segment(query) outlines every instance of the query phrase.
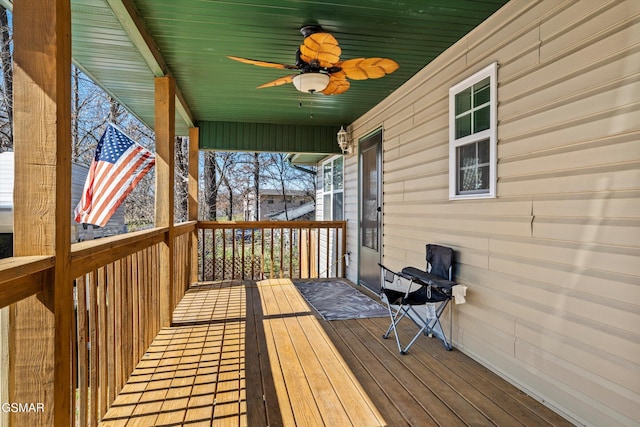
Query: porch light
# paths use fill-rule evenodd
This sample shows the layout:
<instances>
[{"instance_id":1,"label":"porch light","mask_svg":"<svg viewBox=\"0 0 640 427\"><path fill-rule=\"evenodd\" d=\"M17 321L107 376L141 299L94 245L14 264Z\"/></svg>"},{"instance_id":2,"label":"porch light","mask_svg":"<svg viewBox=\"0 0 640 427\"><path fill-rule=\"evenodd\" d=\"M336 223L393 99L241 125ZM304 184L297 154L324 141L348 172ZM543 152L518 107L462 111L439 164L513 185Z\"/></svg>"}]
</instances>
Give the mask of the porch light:
<instances>
[{"instance_id":1,"label":"porch light","mask_svg":"<svg viewBox=\"0 0 640 427\"><path fill-rule=\"evenodd\" d=\"M329 82L330 78L327 74L315 72L308 72L310 73L305 73L294 76L292 80L294 85L298 91L303 92L307 92L312 94L324 90L327 86Z\"/></svg>"},{"instance_id":2,"label":"porch light","mask_svg":"<svg viewBox=\"0 0 640 427\"><path fill-rule=\"evenodd\" d=\"M337 141L339 146L344 154L351 154L352 150L352 145L350 140L349 139L347 131L345 130L343 126L340 127L342 128L338 131L337 136Z\"/></svg>"}]
</instances>

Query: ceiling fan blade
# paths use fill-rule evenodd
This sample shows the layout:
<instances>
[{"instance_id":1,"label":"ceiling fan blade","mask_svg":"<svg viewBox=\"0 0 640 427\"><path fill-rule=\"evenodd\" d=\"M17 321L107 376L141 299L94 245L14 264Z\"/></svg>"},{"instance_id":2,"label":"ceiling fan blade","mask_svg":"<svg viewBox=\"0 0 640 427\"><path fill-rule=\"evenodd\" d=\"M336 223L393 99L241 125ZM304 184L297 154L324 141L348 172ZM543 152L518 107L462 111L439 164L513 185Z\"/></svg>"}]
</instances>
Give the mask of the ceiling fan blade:
<instances>
[{"instance_id":1,"label":"ceiling fan blade","mask_svg":"<svg viewBox=\"0 0 640 427\"><path fill-rule=\"evenodd\" d=\"M298 69L297 66L278 63L271 62L267 61L256 60L245 58L233 56L227 56L227 58L240 62L244 63L258 66L274 68L283 69Z\"/></svg>"},{"instance_id":2,"label":"ceiling fan blade","mask_svg":"<svg viewBox=\"0 0 640 427\"><path fill-rule=\"evenodd\" d=\"M288 76L282 77L273 81L263 84L257 87L258 88L263 88L277 86L283 85L288 83L292 83L292 79L297 74L293 74Z\"/></svg>"},{"instance_id":3,"label":"ceiling fan blade","mask_svg":"<svg viewBox=\"0 0 640 427\"><path fill-rule=\"evenodd\" d=\"M334 95L343 93L347 91L350 87L350 82L346 78L346 74L341 71L336 73L331 74L329 83L322 93L326 95Z\"/></svg>"},{"instance_id":4,"label":"ceiling fan blade","mask_svg":"<svg viewBox=\"0 0 640 427\"><path fill-rule=\"evenodd\" d=\"M346 74L347 78L355 80L374 79L380 78L397 70L400 66L394 61L387 58L354 58L338 64Z\"/></svg>"},{"instance_id":5,"label":"ceiling fan blade","mask_svg":"<svg viewBox=\"0 0 640 427\"><path fill-rule=\"evenodd\" d=\"M321 67L329 68L336 64L339 60L341 50L335 37L329 33L320 32L309 35L305 38L303 43L300 46L301 59L309 64L314 60L318 61Z\"/></svg>"}]
</instances>

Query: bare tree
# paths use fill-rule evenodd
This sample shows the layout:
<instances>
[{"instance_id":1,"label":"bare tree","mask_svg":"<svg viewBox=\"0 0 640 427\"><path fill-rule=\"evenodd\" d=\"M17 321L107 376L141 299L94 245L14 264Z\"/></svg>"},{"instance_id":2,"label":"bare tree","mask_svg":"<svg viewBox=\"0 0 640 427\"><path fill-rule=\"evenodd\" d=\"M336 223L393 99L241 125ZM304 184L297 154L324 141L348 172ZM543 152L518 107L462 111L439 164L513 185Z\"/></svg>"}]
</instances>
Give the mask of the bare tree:
<instances>
[{"instance_id":1,"label":"bare tree","mask_svg":"<svg viewBox=\"0 0 640 427\"><path fill-rule=\"evenodd\" d=\"M123 107L106 93L76 67L72 67L72 122L71 126L72 132L72 161L79 164L89 165L93 159L97 144L108 123L120 124L121 121L126 120L128 115Z\"/></svg>"},{"instance_id":2,"label":"bare tree","mask_svg":"<svg viewBox=\"0 0 640 427\"><path fill-rule=\"evenodd\" d=\"M174 214L176 223L180 222L184 222L188 220L188 179L189 173L188 166L189 147L188 138L184 137L175 137L175 210Z\"/></svg>"},{"instance_id":3,"label":"bare tree","mask_svg":"<svg viewBox=\"0 0 640 427\"><path fill-rule=\"evenodd\" d=\"M254 155L253 167L254 189L254 220L257 221L259 220L260 196L259 198L260 192L260 175L261 171L260 162L260 158L259 153L255 152Z\"/></svg>"},{"instance_id":4,"label":"bare tree","mask_svg":"<svg viewBox=\"0 0 640 427\"><path fill-rule=\"evenodd\" d=\"M203 189L204 199L202 204L205 211L202 216L206 220L210 220L215 221L217 218L217 196L219 185L217 178L216 159L216 151L204 151L204 176Z\"/></svg>"},{"instance_id":5,"label":"bare tree","mask_svg":"<svg viewBox=\"0 0 640 427\"><path fill-rule=\"evenodd\" d=\"M271 160L270 164L263 170L263 179L268 186L278 190L282 195L285 212L285 218L289 220L289 196L293 190L299 191L303 191L315 200L315 169L296 168L286 160L286 155L282 153L270 153Z\"/></svg>"},{"instance_id":6,"label":"bare tree","mask_svg":"<svg viewBox=\"0 0 640 427\"><path fill-rule=\"evenodd\" d=\"M12 43L11 29L8 20L7 10L3 7L0 7L0 64L2 72L2 91L0 101L0 152L7 151L13 148L13 77L12 54L11 41Z\"/></svg>"},{"instance_id":7,"label":"bare tree","mask_svg":"<svg viewBox=\"0 0 640 427\"><path fill-rule=\"evenodd\" d=\"M205 151L204 156L204 199L203 203L205 212L203 216L207 220L217 220L217 210L221 208L222 194L226 195L228 202L224 203L226 212L228 217L232 219L234 212L233 204L235 187L234 170L237 165L238 153L228 153L209 151Z\"/></svg>"}]
</instances>

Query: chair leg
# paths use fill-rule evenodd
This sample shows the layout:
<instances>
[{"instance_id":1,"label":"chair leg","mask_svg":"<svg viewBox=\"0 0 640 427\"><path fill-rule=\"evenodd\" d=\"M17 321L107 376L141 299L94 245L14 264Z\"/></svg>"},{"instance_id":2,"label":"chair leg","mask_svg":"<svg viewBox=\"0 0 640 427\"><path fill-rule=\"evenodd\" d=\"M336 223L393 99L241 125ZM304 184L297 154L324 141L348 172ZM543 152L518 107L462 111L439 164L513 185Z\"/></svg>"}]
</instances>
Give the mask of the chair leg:
<instances>
[{"instance_id":1,"label":"chair leg","mask_svg":"<svg viewBox=\"0 0 640 427\"><path fill-rule=\"evenodd\" d=\"M405 348L401 350L401 354L407 354L408 350L423 333L427 328L428 327L428 323L422 327L409 343Z\"/></svg>"},{"instance_id":2,"label":"chair leg","mask_svg":"<svg viewBox=\"0 0 640 427\"><path fill-rule=\"evenodd\" d=\"M433 320L433 325L427 329L430 336L433 336L433 331L437 325L438 326L439 326L441 332L441 336L437 335L438 339L442 342L446 350L451 351L452 347L448 340L440 321L438 318L434 319Z\"/></svg>"},{"instance_id":3,"label":"chair leg","mask_svg":"<svg viewBox=\"0 0 640 427\"><path fill-rule=\"evenodd\" d=\"M438 326L441 333L441 338L439 335L438 337L443 344L446 350L451 351L452 347L448 340L445 332L440 321L440 317L448 303L448 301L444 301L438 306L436 310L436 314L435 318L428 321L427 324L429 326L427 330L427 334L431 337L436 326ZM452 331L451 326L451 318L450 319L450 336ZM452 316L450 312L450 317Z\"/></svg>"},{"instance_id":4,"label":"chair leg","mask_svg":"<svg viewBox=\"0 0 640 427\"><path fill-rule=\"evenodd\" d=\"M389 327L383 336L384 339L388 338L391 331L393 331L398 348L399 351L402 352L402 349L399 338L396 328L396 324L404 317L404 313L399 313L403 310L401 305L394 315L390 304L387 304L388 309L391 321Z\"/></svg>"}]
</instances>

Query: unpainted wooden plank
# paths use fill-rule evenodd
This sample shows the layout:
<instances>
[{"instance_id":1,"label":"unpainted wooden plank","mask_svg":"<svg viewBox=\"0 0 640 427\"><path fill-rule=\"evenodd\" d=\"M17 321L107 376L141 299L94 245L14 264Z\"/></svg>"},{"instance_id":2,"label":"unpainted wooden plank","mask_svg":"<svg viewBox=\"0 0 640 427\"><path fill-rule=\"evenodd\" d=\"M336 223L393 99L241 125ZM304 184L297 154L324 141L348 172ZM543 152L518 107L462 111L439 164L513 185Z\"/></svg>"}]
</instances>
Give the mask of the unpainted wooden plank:
<instances>
[{"instance_id":1,"label":"unpainted wooden plank","mask_svg":"<svg viewBox=\"0 0 640 427\"><path fill-rule=\"evenodd\" d=\"M97 297L98 273L97 270L87 275L88 291L89 302L87 307L89 327L89 341L90 345L89 360L89 397L88 426L92 427L96 425L98 418L98 405L99 389L98 370L99 352L100 350L98 340L98 302Z\"/></svg>"},{"instance_id":2,"label":"unpainted wooden plank","mask_svg":"<svg viewBox=\"0 0 640 427\"><path fill-rule=\"evenodd\" d=\"M257 352L252 352L249 344L246 349L247 381L251 384L255 383L252 379L259 373L262 384L260 400L255 400L250 391L258 391L258 387L251 387L247 390L248 414L249 425L268 425L274 427L281 427L283 422L280 405L278 403L274 377L271 367L266 335L263 325L263 315L260 295L257 286L247 284L247 293L250 310L248 310L255 326ZM266 416L266 422L262 422L262 414L263 410ZM253 371L252 366L259 367L259 372ZM255 357L259 359L258 363L253 362ZM255 415L257 422L252 424ZM289 417L293 419L292 412ZM246 335L249 336L249 328Z\"/></svg>"},{"instance_id":3,"label":"unpainted wooden plank","mask_svg":"<svg viewBox=\"0 0 640 427\"><path fill-rule=\"evenodd\" d=\"M140 356L139 356L144 349L139 348L141 347L140 338L142 335L141 327L143 323L142 318L143 305L140 299L140 288L141 284L138 279L138 271L137 252L128 257L129 264L130 290L132 313L132 333L131 337L132 351L132 365L135 365Z\"/></svg>"},{"instance_id":4,"label":"unpainted wooden plank","mask_svg":"<svg viewBox=\"0 0 640 427\"><path fill-rule=\"evenodd\" d=\"M276 318L278 309L272 288L273 284L263 281L258 284L264 313L267 318L262 321L265 332L268 350L276 391L282 414L284 425L322 425L322 418L315 404L308 384L304 381L303 372L296 358L294 351L281 318Z\"/></svg>"},{"instance_id":5,"label":"unpainted wooden plank","mask_svg":"<svg viewBox=\"0 0 640 427\"><path fill-rule=\"evenodd\" d=\"M240 411L240 388L241 384L244 379L244 373L240 368L241 350L240 341L244 332L241 322L231 322L225 325L223 345L221 351L221 361L218 374L218 383L215 392L215 402L212 425L217 427L238 426L241 418Z\"/></svg>"},{"instance_id":6,"label":"unpainted wooden plank","mask_svg":"<svg viewBox=\"0 0 640 427\"><path fill-rule=\"evenodd\" d=\"M149 335L149 326L150 308L148 296L149 279L147 273L147 265L146 261L147 253L146 249L135 254L135 261L137 265L136 270L138 270L137 281L138 279L138 299L140 306L140 320L138 340L138 347L137 360L140 360L151 341Z\"/></svg>"},{"instance_id":7,"label":"unpainted wooden plank","mask_svg":"<svg viewBox=\"0 0 640 427\"><path fill-rule=\"evenodd\" d=\"M120 389L120 386L117 381L118 376L116 356L118 352L116 350L117 346L116 344L117 328L116 324L117 314L119 311L117 304L119 305L119 292L117 289L117 283L115 279L115 271L114 264L108 264L106 270L107 304L107 348L108 386L107 410L110 407Z\"/></svg>"},{"instance_id":8,"label":"unpainted wooden plank","mask_svg":"<svg viewBox=\"0 0 640 427\"><path fill-rule=\"evenodd\" d=\"M357 379L353 374L314 317L305 316L297 318L300 328L305 334L322 367L325 374L332 385L335 394L347 411L348 416L354 425L363 424L371 426L384 425L384 420Z\"/></svg>"},{"instance_id":9,"label":"unpainted wooden plank","mask_svg":"<svg viewBox=\"0 0 640 427\"><path fill-rule=\"evenodd\" d=\"M107 337L108 333L107 316L106 272L106 268L102 267L97 271L97 295L98 315L97 319L98 325L98 338L96 351L98 352L98 383L99 391L97 420L99 420L105 415L108 405L108 354Z\"/></svg>"},{"instance_id":10,"label":"unpainted wooden plank","mask_svg":"<svg viewBox=\"0 0 640 427\"><path fill-rule=\"evenodd\" d=\"M148 360L143 360L132 374L132 378L135 382L129 381L127 386L137 385L139 393L134 393L127 406L128 415L121 413L116 416L129 416L128 426L144 426L155 425L159 413L176 371L177 363L181 356L185 340L184 333L179 332L173 334L165 333L157 344L150 349ZM112 408L118 406L121 400L119 396ZM108 416L114 416L110 410Z\"/></svg>"},{"instance_id":11,"label":"unpainted wooden plank","mask_svg":"<svg viewBox=\"0 0 640 427\"><path fill-rule=\"evenodd\" d=\"M77 323L77 333L78 387L78 397L77 401L78 407L78 420L81 425L88 425L88 387L89 363L87 347L88 341L87 299L86 292L87 283L84 275L76 279L76 285Z\"/></svg>"},{"instance_id":12,"label":"unpainted wooden plank","mask_svg":"<svg viewBox=\"0 0 640 427\"><path fill-rule=\"evenodd\" d=\"M226 312L226 318L231 320L224 323L224 329L220 354L220 360L217 383L215 389L215 395L212 426L237 426L246 414L241 415L240 410L240 386L244 378L244 373L241 367L241 360L244 349L241 345L244 335L244 322L241 317L240 305L244 305L243 286L228 287L226 306L219 307Z\"/></svg>"},{"instance_id":13,"label":"unpainted wooden plank","mask_svg":"<svg viewBox=\"0 0 640 427\"><path fill-rule=\"evenodd\" d=\"M224 335L224 324L211 323L207 329L206 333L203 337L205 346L197 369L197 373L186 410L185 417L185 423L197 425L206 421L210 427L214 412L214 405L216 397L216 391L219 381L218 373L222 362L222 354Z\"/></svg>"},{"instance_id":14,"label":"unpainted wooden plank","mask_svg":"<svg viewBox=\"0 0 640 427\"><path fill-rule=\"evenodd\" d=\"M323 365L313 347L321 343L322 338L315 335L307 337L307 334L315 332L312 325L310 330L303 330L304 326L301 319L316 320L310 313L300 316L283 318L282 321L290 339L295 355L295 361L286 361L286 363L295 363L299 361L303 376L306 380L322 417L324 424L330 426L344 426L353 425L332 383L324 369ZM299 310L298 306L300 295L294 288L295 294L285 295L289 292L277 292L288 290L294 286L282 285L273 289L278 305L283 312L295 312ZM322 352L322 358L332 358L330 352ZM363 424L370 425L368 420L362 417ZM305 313L309 307L302 307ZM346 406L355 402L345 402ZM348 408L353 411L354 406Z\"/></svg>"}]
</instances>

